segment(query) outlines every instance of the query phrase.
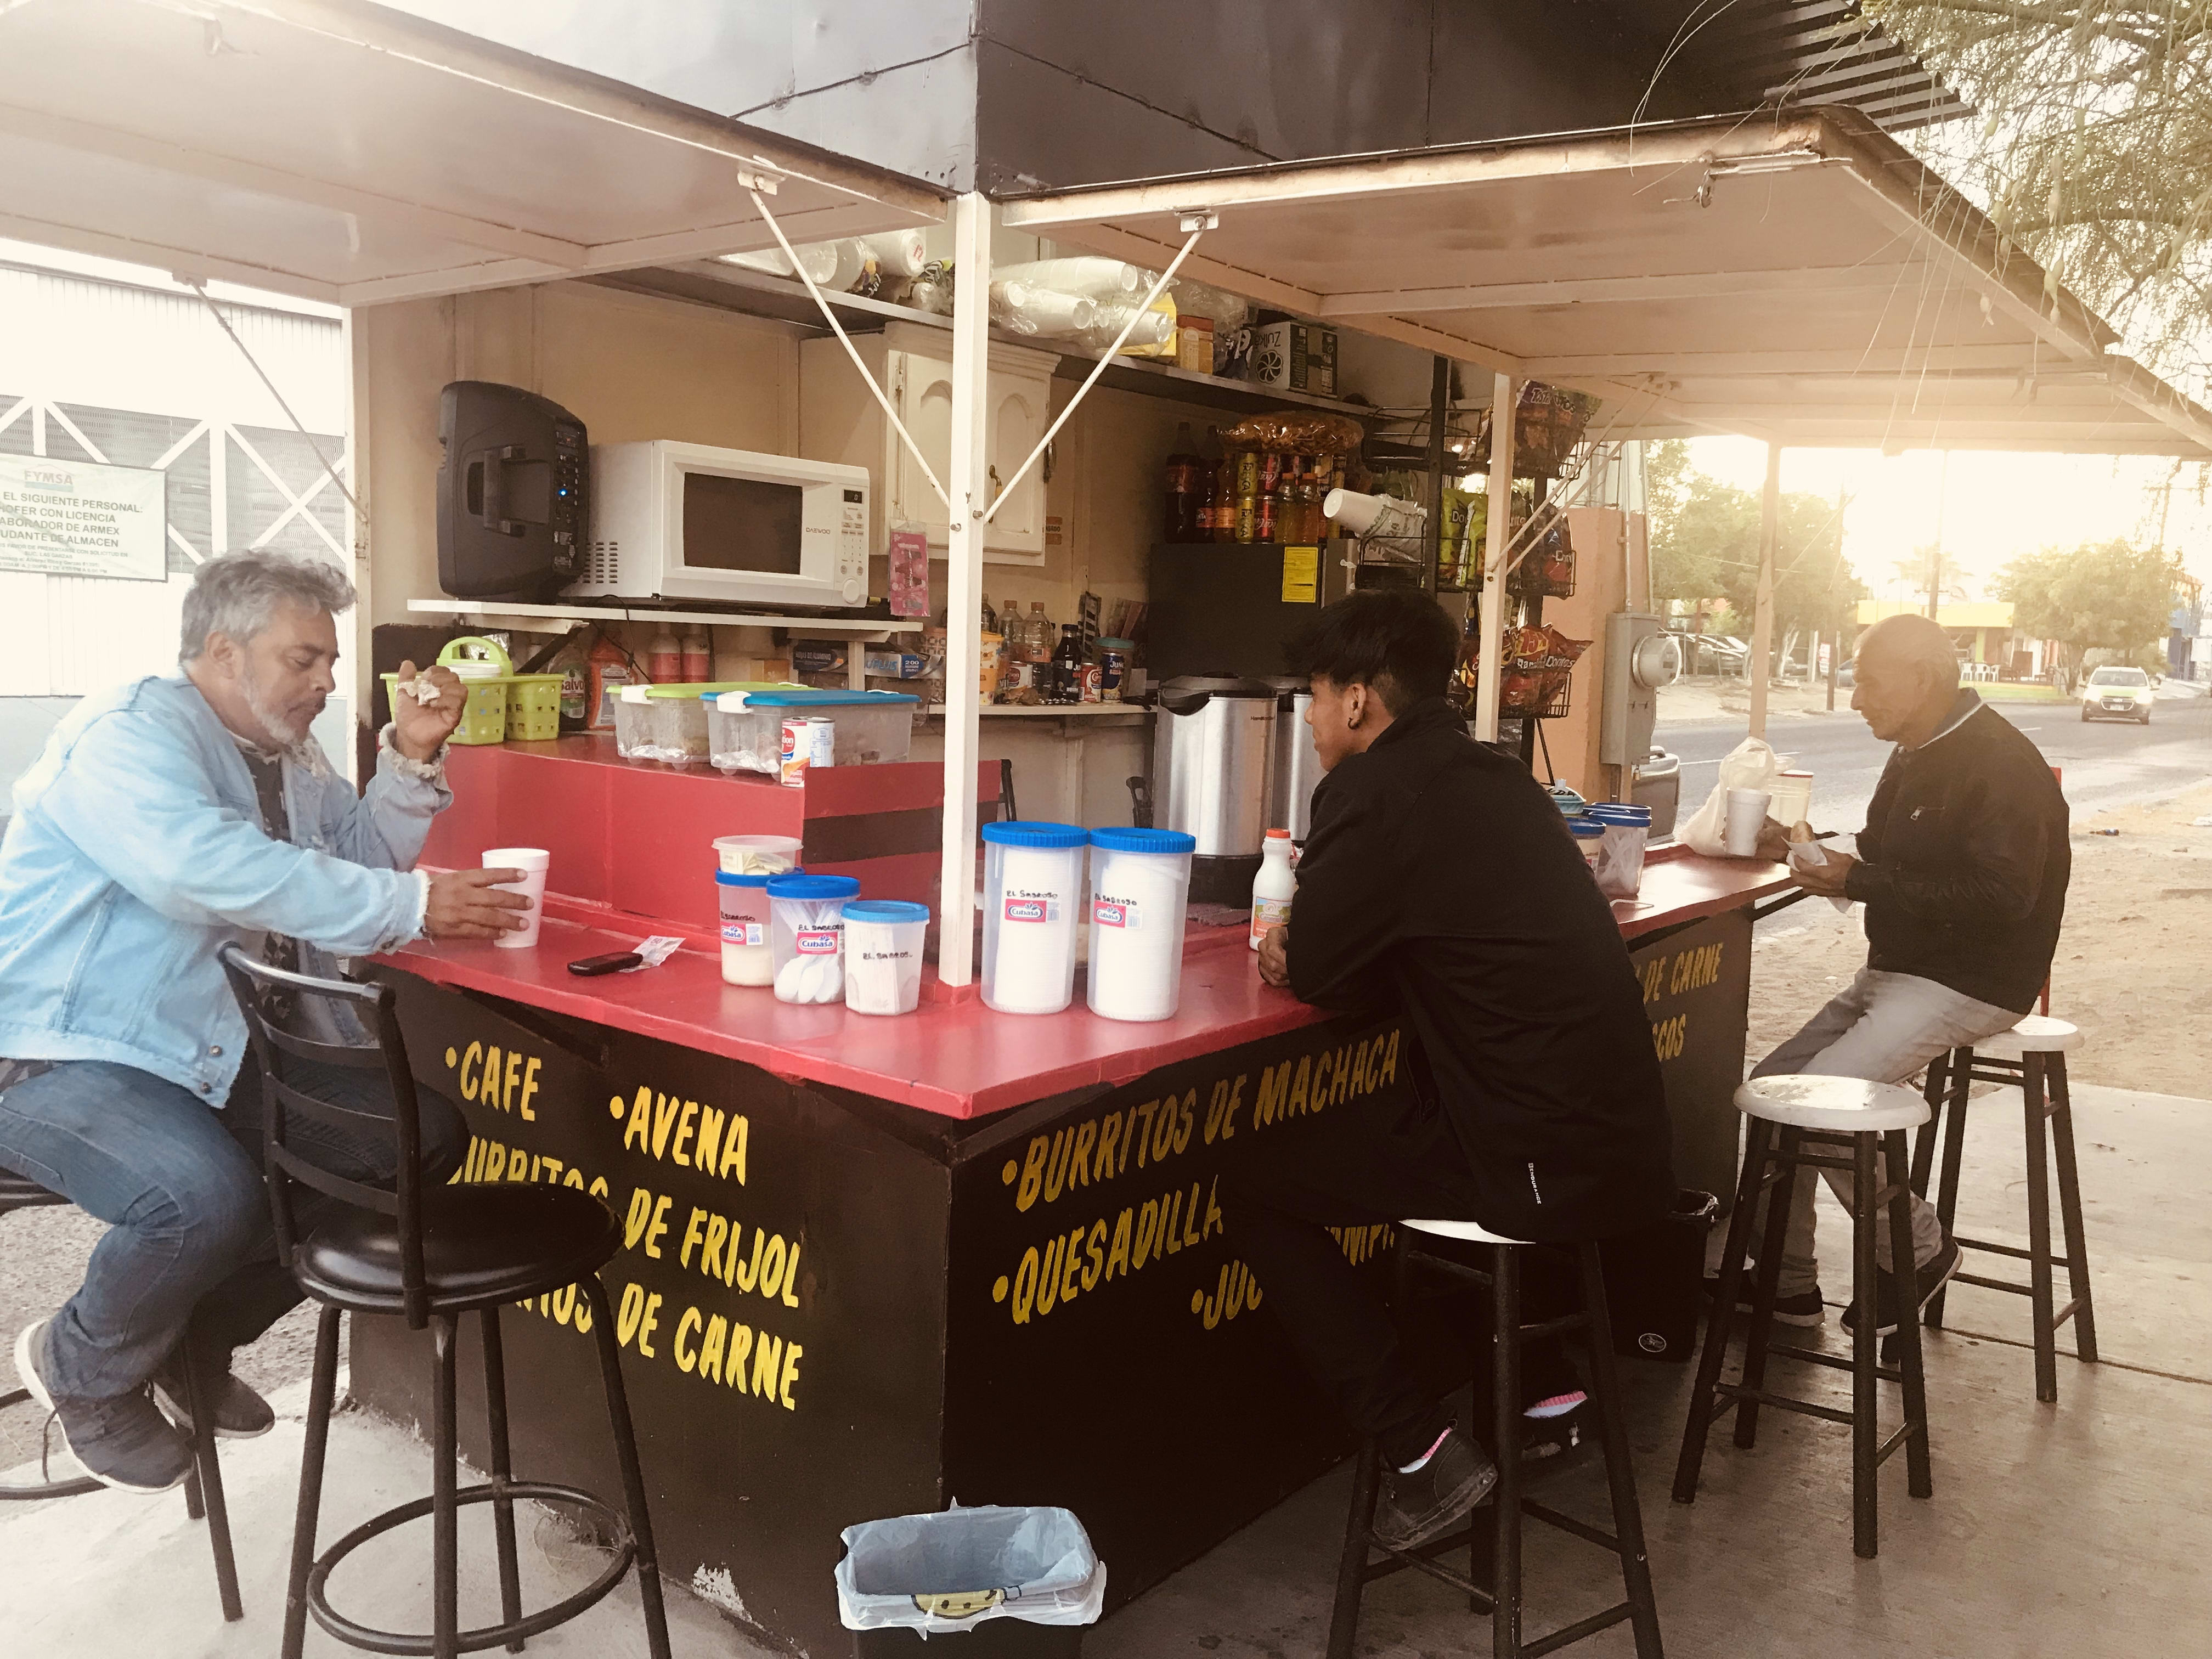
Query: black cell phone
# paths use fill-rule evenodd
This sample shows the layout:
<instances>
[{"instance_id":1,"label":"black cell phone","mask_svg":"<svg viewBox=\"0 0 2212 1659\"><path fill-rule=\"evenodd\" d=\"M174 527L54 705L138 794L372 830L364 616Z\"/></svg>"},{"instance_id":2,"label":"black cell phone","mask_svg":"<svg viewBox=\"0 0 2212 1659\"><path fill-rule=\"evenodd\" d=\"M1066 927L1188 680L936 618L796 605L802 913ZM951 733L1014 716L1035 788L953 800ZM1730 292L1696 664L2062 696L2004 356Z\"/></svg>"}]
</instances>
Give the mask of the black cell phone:
<instances>
[{"instance_id":1,"label":"black cell phone","mask_svg":"<svg viewBox=\"0 0 2212 1659\"><path fill-rule=\"evenodd\" d=\"M637 951L622 951L575 960L568 964L568 972L578 976L599 976L641 964L643 959Z\"/></svg>"}]
</instances>

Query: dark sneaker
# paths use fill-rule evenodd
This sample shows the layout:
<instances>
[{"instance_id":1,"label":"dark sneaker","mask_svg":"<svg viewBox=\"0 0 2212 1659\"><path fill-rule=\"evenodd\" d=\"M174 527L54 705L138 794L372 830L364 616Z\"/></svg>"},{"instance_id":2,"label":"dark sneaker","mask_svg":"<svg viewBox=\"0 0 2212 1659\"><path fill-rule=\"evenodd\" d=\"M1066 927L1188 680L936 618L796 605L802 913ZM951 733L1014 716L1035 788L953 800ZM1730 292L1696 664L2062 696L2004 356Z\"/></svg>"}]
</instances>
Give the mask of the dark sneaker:
<instances>
[{"instance_id":1,"label":"dark sneaker","mask_svg":"<svg viewBox=\"0 0 2212 1659\"><path fill-rule=\"evenodd\" d=\"M14 1358L21 1382L58 1423L70 1451L89 1474L108 1486L148 1494L172 1489L185 1479L193 1462L186 1442L157 1410L143 1388L107 1400L57 1398L51 1394L40 1365L46 1356L48 1320L40 1320L24 1328L15 1346Z\"/></svg>"},{"instance_id":2,"label":"dark sneaker","mask_svg":"<svg viewBox=\"0 0 2212 1659\"><path fill-rule=\"evenodd\" d=\"M202 1397L210 1401L216 1436L220 1438L252 1438L269 1432L276 1422L274 1411L257 1393L226 1369L219 1377L202 1376ZM173 1353L150 1380L155 1400L170 1422L189 1436L192 1430L181 1351Z\"/></svg>"},{"instance_id":3,"label":"dark sneaker","mask_svg":"<svg viewBox=\"0 0 2212 1659\"><path fill-rule=\"evenodd\" d=\"M1919 1313L1961 1266L1961 1254L1957 1243L1947 1237L1937 1255L1917 1269L1914 1317ZM1877 1272L1875 1290L1876 1334L1887 1338L1899 1328L1901 1297L1895 1276L1888 1272ZM1842 1324L1845 1331L1856 1333L1859 1306L1856 1300L1843 1313Z\"/></svg>"},{"instance_id":4,"label":"dark sneaker","mask_svg":"<svg viewBox=\"0 0 2212 1659\"><path fill-rule=\"evenodd\" d=\"M1588 1395L1577 1389L1540 1401L1523 1411L1521 1420L1522 1433L1522 1455L1524 1464L1560 1456L1583 1443L1583 1431L1589 1407Z\"/></svg>"},{"instance_id":5,"label":"dark sneaker","mask_svg":"<svg viewBox=\"0 0 2212 1659\"><path fill-rule=\"evenodd\" d=\"M1817 1287L1795 1295L1777 1295L1773 1316L1778 1322L1802 1328L1820 1327L1825 1321L1825 1304L1820 1290ZM1738 1287L1737 1311L1747 1315L1753 1311L1755 1291L1753 1264L1747 1262ZM1703 1285L1708 1300L1717 1295L1718 1274L1707 1275Z\"/></svg>"},{"instance_id":6,"label":"dark sneaker","mask_svg":"<svg viewBox=\"0 0 2212 1659\"><path fill-rule=\"evenodd\" d=\"M1454 1428L1422 1468L1409 1474L1385 1468L1372 1531L1375 1541L1387 1548L1406 1552L1439 1534L1477 1506L1489 1494L1498 1478L1497 1468L1481 1447Z\"/></svg>"}]
</instances>

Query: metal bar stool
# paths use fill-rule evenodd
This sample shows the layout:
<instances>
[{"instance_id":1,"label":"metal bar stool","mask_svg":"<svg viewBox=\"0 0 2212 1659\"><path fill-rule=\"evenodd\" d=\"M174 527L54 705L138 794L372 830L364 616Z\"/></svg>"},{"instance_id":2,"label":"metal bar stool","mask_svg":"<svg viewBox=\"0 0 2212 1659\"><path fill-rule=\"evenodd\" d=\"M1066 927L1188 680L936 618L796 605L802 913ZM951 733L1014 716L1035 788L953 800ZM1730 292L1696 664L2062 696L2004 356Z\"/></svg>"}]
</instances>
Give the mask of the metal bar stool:
<instances>
[{"instance_id":1,"label":"metal bar stool","mask_svg":"<svg viewBox=\"0 0 2212 1659\"><path fill-rule=\"evenodd\" d=\"M184 1371L187 1395L186 1406L194 1426L191 1442L194 1463L185 1484L188 1516L207 1520L221 1604L226 1621L236 1622L244 1617L211 1413L203 1408L199 1372L188 1330L184 1340ZM102 1483L88 1475L55 1480L47 1474L42 1439L41 1478L33 1483L0 1483L0 1501L33 1501L76 1496L99 1490ZM0 1169L0 1216L22 1209L65 1206L70 1200L26 1178ZM20 1387L0 1395L0 1410L36 1401L27 1388Z\"/></svg>"},{"instance_id":2,"label":"metal bar stool","mask_svg":"<svg viewBox=\"0 0 2212 1659\"><path fill-rule=\"evenodd\" d=\"M669 1641L643 1480L621 1376L612 1312L597 1274L620 1244L620 1224L601 1203L580 1189L537 1185L425 1187L415 1086L389 987L319 980L267 966L231 944L220 957L250 1031L267 1092L264 1149L278 1249L305 1293L321 1304L282 1649L285 1659L301 1659L307 1616L348 1645L387 1654L451 1656L504 1644L508 1651L588 1610L635 1568L650 1654L669 1659ZM434 1356L433 1493L370 1517L318 1556L315 1545L342 1314L401 1316L412 1329L431 1328ZM574 1285L588 1304L626 1502L620 1510L580 1488L512 1478L499 1307ZM289 1059L385 1072L392 1091L398 1164L394 1191L379 1190L324 1171L289 1142L290 1116L332 1122L357 1116L287 1082ZM368 1627L331 1607L328 1578L344 1557L372 1539L425 1515L433 1518L433 1632L424 1635ZM514 1514L518 1498L566 1507L613 1540L611 1563L590 1584L553 1606L525 1615L521 1606ZM459 1317L472 1311L480 1317L492 1465L489 1483L458 1490L455 1352ZM493 1505L502 1613L500 1623L463 1631L458 1614L458 1510L463 1504ZM376 1041L358 1048L310 1041L270 1024L262 1013L264 990L348 1006L366 1018ZM295 1183L340 1200L349 1207L303 1237L295 1225L290 1188Z\"/></svg>"},{"instance_id":3,"label":"metal bar stool","mask_svg":"<svg viewBox=\"0 0 2212 1659\"><path fill-rule=\"evenodd\" d=\"M1927 1196L1941 1128L1942 1161L1936 1203L1937 1213L1960 1248L2027 1261L2029 1284L1960 1273L1956 1281L2028 1297L2032 1304L2037 1399L2049 1404L2057 1401L2056 1339L2058 1326L2073 1320L2076 1356L2082 1363L2097 1363L2098 1352L2067 1077L2066 1053L2080 1044L2079 1028L2062 1019L2031 1013L2009 1030L1939 1058L1929 1066L1925 1097L1935 1114L1917 1139L1913 1171L1914 1189ZM2021 1090L2026 1141L2028 1249L1958 1236L1953 1231L1963 1153L1970 1086L1980 1080ZM2049 1166L2056 1164L2065 1255L2051 1254ZM2052 1268L2066 1267L2071 1299L2055 1309ZM1940 1291L1926 1308L1925 1323L1933 1329L1943 1326L1945 1293Z\"/></svg>"},{"instance_id":4,"label":"metal bar stool","mask_svg":"<svg viewBox=\"0 0 2212 1659\"><path fill-rule=\"evenodd\" d=\"M1895 1369L1879 1364L1874 1308L1877 1278L1875 1217L1887 1203L1892 1259L1909 1287L1913 1263L1905 1130L1929 1119L1928 1104L1906 1088L1838 1076L1780 1075L1751 1079L1736 1091L1735 1104L1749 1121L1744 1164L1692 1398L1672 1496L1680 1504L1694 1501L1710 1428L1722 1411L1735 1410L1735 1445L1748 1449L1755 1442L1758 1408L1764 1404L1850 1426L1853 1438L1854 1551L1864 1559L1877 1554L1877 1469L1901 1445L1907 1450L1909 1492L1917 1498L1933 1494L1919 1322L1909 1308L1899 1320L1900 1363ZM1854 1293L1860 1309L1850 1359L1772 1340L1772 1317L1792 1191L1801 1167L1840 1169L1854 1174ZM1765 1387L1765 1361L1775 1354L1852 1372L1854 1405L1850 1412L1773 1393ZM1719 1381L1759 1198L1771 1186L1741 1382L1733 1385ZM1886 1441L1877 1441L1876 1380L1901 1383L1905 1420ZM1807 1143L1849 1147L1850 1158L1806 1152ZM1893 1179L1877 1190L1877 1170L1886 1166Z\"/></svg>"},{"instance_id":5,"label":"metal bar stool","mask_svg":"<svg viewBox=\"0 0 2212 1659\"><path fill-rule=\"evenodd\" d=\"M1411 1567L1467 1594L1473 1611L1490 1613L1496 1659L1535 1659L1626 1620L1632 1625L1638 1659L1661 1659L1662 1649L1615 1365L1598 1249L1594 1241L1577 1245L1583 1304L1579 1312L1532 1325L1522 1323L1519 1250L1537 1246L1494 1235L1473 1222L1409 1219L1400 1224L1397 1276L1401 1296L1413 1262L1490 1287L1494 1314L1492 1445L1499 1469L1486 1527L1476 1521L1402 1553L1379 1543L1371 1534L1381 1475L1378 1443L1369 1438L1360 1449L1327 1651L1328 1659L1352 1659L1363 1589L1368 1583ZM1525 1344L1539 1336L1578 1334L1589 1356L1591 1398L1599 1416L1615 1531L1608 1534L1521 1493L1521 1353ZM1527 1515L1612 1552L1620 1559L1626 1600L1533 1640L1522 1639L1522 1519ZM1408 1247L1411 1232L1493 1247L1493 1267L1488 1273ZM1465 1544L1469 1571L1464 1577L1435 1559ZM1486 1532L1492 1547L1488 1589L1477 1582ZM1384 1551L1384 1559L1370 1563L1370 1548Z\"/></svg>"}]
</instances>

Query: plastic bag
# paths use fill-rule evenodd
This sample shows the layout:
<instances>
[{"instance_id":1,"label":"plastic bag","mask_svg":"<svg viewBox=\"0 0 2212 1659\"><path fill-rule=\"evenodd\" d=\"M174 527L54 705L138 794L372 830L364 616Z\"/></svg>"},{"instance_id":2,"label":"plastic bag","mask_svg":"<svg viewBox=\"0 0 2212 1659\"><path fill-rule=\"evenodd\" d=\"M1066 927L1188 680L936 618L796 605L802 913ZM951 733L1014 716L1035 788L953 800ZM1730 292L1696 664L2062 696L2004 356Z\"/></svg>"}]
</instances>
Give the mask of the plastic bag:
<instances>
[{"instance_id":1,"label":"plastic bag","mask_svg":"<svg viewBox=\"0 0 2212 1659\"><path fill-rule=\"evenodd\" d=\"M1732 788L1770 792L1784 765L1769 744L1760 738L1747 738L1721 761L1717 782L1702 806L1686 822L1676 827L1676 839L1696 853L1708 856L1723 856L1728 792Z\"/></svg>"},{"instance_id":2,"label":"plastic bag","mask_svg":"<svg viewBox=\"0 0 2212 1659\"><path fill-rule=\"evenodd\" d=\"M1080 1626L1095 1622L1102 1610L1107 1574L1077 1517L1061 1508L983 1506L884 1519L848 1527L841 1535L848 1551L835 1570L841 1620L847 1629L908 1628L926 1632L962 1630L992 1619L1012 1617L1042 1626Z\"/></svg>"}]
</instances>

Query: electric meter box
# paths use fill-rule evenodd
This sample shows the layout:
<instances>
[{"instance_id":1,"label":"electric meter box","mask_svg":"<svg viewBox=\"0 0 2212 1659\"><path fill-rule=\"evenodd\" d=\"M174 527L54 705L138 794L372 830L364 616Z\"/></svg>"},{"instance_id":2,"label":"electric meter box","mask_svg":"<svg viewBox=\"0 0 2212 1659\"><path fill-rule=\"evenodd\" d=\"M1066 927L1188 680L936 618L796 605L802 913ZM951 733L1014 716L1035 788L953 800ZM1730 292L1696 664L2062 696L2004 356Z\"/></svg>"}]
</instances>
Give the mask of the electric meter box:
<instances>
[{"instance_id":1,"label":"electric meter box","mask_svg":"<svg viewBox=\"0 0 2212 1659\"><path fill-rule=\"evenodd\" d=\"M1600 724L1600 761L1606 765L1634 766L1646 761L1653 749L1658 688L1674 682L1680 672L1680 644L1666 633L1659 617L1624 611L1607 617L1602 699Z\"/></svg>"}]
</instances>

